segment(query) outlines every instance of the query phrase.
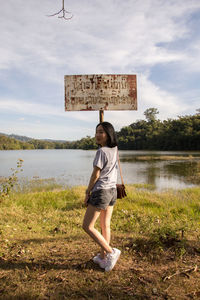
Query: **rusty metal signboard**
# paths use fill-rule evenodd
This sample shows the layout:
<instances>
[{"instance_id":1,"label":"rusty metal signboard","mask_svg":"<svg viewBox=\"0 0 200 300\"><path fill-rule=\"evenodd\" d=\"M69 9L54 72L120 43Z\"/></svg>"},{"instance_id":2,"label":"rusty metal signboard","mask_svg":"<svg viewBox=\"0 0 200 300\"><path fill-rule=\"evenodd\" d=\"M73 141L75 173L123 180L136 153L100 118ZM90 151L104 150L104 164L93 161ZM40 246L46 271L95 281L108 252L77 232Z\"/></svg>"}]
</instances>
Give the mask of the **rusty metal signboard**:
<instances>
[{"instance_id":1,"label":"rusty metal signboard","mask_svg":"<svg viewBox=\"0 0 200 300\"><path fill-rule=\"evenodd\" d=\"M137 110L137 92L136 75L106 75L65 75L65 111L84 111L91 110L89 111L97 110L101 111L108 110Z\"/></svg>"}]
</instances>

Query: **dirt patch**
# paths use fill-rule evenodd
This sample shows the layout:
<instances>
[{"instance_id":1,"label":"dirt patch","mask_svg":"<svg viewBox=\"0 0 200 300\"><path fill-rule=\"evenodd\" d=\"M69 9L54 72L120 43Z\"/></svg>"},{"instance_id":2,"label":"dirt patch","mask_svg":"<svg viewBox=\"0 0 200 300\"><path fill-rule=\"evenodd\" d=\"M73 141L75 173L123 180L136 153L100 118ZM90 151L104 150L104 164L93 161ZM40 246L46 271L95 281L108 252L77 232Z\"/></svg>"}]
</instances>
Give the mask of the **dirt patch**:
<instances>
[{"instance_id":1,"label":"dirt patch","mask_svg":"<svg viewBox=\"0 0 200 300\"><path fill-rule=\"evenodd\" d=\"M159 259L152 259L153 252L148 248L147 252L131 248L131 238L125 243L120 236L115 236L112 243L121 246L122 254L118 263L111 272L106 273L98 266L93 263L92 258L97 252L98 248L86 235L76 236L68 238L54 234L43 239L36 238L25 240L12 241L7 252L0 259L0 299L157 299L200 299L200 254L194 249L198 249L196 244L190 243L190 250L180 258L174 255L173 250L169 248L165 250L159 255Z\"/></svg>"}]
</instances>

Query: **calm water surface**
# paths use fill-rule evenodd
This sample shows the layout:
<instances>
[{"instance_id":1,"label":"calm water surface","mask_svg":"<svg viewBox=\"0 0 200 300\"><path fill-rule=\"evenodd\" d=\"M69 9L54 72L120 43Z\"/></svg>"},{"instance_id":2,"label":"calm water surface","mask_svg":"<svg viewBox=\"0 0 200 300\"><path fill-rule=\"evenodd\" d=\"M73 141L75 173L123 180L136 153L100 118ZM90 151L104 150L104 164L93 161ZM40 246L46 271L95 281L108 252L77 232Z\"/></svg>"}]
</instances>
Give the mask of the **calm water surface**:
<instances>
[{"instance_id":1,"label":"calm water surface","mask_svg":"<svg viewBox=\"0 0 200 300\"><path fill-rule=\"evenodd\" d=\"M95 155L95 151L74 150L12 150L10 151L0 151L0 177L7 177L12 173L11 168L16 168L17 159L23 159L23 172L18 175L21 179L25 177L29 179L38 178L44 179L55 178L57 182L66 185L87 185L92 171L92 163ZM189 179L197 170L197 164L200 163L200 152L181 152L163 151L119 151L123 175L125 183L141 183L154 184L157 189L178 188L182 188L194 186ZM164 156L176 156L177 160L165 160L145 159L146 156ZM193 158L186 160L182 160L178 159L179 156L187 156L192 154ZM142 156L142 160L137 159Z\"/></svg>"}]
</instances>

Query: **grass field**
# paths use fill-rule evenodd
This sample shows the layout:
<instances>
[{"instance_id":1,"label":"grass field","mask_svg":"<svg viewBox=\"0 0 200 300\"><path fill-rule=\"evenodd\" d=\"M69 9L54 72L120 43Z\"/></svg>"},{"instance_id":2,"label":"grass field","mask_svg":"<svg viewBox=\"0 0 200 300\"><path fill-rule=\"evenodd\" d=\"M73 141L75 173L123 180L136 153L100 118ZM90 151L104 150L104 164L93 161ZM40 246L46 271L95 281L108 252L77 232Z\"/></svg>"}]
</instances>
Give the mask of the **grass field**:
<instances>
[{"instance_id":1,"label":"grass field","mask_svg":"<svg viewBox=\"0 0 200 300\"><path fill-rule=\"evenodd\" d=\"M85 187L76 187L63 190L56 186L51 187L46 184L43 188L35 186L20 193L15 193L1 200L0 205L0 299L182 299L200 299L200 187L176 191L156 192L150 185L127 185L128 195L126 199L118 200L112 217L112 245L117 247L123 251L119 261L111 272L106 273L92 262L92 257L99 251L98 246L82 231L82 221L85 210L83 200Z\"/></svg>"}]
</instances>

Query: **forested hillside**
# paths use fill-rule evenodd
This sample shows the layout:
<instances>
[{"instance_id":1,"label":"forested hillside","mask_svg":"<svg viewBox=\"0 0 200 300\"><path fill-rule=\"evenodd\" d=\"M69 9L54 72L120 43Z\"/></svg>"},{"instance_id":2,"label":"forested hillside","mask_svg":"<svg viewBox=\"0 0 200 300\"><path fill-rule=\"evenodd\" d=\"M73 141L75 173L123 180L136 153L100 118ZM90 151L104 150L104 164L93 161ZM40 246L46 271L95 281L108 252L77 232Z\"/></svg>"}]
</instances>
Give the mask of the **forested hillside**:
<instances>
[{"instance_id":1,"label":"forested hillside","mask_svg":"<svg viewBox=\"0 0 200 300\"><path fill-rule=\"evenodd\" d=\"M12 150L29 149L35 149L33 145L28 142L24 142L17 140L13 138L8 137L4 135L0 134L0 150Z\"/></svg>"},{"instance_id":2,"label":"forested hillside","mask_svg":"<svg viewBox=\"0 0 200 300\"><path fill-rule=\"evenodd\" d=\"M146 110L144 114L146 115L146 120L140 120L126 127L123 127L118 134L119 149L146 150L200 150L200 113L190 116L179 116L178 119L170 119L162 121L156 119L157 109L151 108Z\"/></svg>"},{"instance_id":3,"label":"forested hillside","mask_svg":"<svg viewBox=\"0 0 200 300\"><path fill-rule=\"evenodd\" d=\"M200 150L200 110L196 115L180 116L176 119L170 119L161 121L155 117L160 112L155 108L149 108L144 113L146 120L139 120L128 126L124 127L117 133L119 149L130 150ZM70 142L70 141L63 142L31 139L31 140L24 142L0 134L0 150L29 149L96 149L97 147L95 139L88 136L79 140Z\"/></svg>"}]
</instances>

